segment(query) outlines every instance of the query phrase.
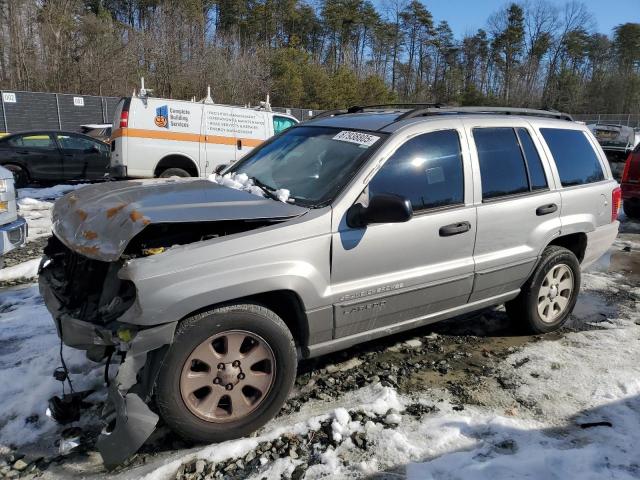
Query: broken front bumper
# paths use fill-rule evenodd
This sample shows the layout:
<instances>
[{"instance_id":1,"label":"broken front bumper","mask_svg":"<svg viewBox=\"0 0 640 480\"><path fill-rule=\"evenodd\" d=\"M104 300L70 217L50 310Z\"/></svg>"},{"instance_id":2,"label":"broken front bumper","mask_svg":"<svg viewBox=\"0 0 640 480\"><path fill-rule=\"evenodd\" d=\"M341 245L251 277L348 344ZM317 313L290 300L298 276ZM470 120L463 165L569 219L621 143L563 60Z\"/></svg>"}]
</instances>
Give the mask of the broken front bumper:
<instances>
[{"instance_id":1,"label":"broken front bumper","mask_svg":"<svg viewBox=\"0 0 640 480\"><path fill-rule=\"evenodd\" d=\"M64 344L70 347L86 350L89 358L95 360L105 358L109 352L117 352L124 355L124 359L115 378L111 379L109 386L109 394L110 406L105 409L104 419L108 427L98 440L97 446L107 469L115 468L138 450L154 430L159 418L147 405L153 395L153 386L164 357L166 346L172 343L177 322L173 322L150 328L135 331L127 341L123 341L114 329L70 317L64 310L51 285L50 272L41 269L39 280L40 291L46 305L53 317L59 336Z\"/></svg>"}]
</instances>

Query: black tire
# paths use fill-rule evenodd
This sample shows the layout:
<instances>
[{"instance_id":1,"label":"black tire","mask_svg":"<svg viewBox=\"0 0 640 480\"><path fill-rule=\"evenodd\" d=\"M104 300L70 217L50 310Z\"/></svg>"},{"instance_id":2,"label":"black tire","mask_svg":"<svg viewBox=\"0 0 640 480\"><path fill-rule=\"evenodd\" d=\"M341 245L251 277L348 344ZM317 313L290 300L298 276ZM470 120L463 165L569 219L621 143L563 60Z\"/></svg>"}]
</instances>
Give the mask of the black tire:
<instances>
[{"instance_id":1,"label":"black tire","mask_svg":"<svg viewBox=\"0 0 640 480\"><path fill-rule=\"evenodd\" d=\"M297 368L297 357L295 344L291 333L281 318L266 308L253 304L239 304L219 308L188 318L179 325L173 342L162 365L157 381L156 402L160 415L171 429L182 437L196 442L211 443L224 441L245 436L256 430L276 415L286 400L295 380ZM270 389L254 410L242 418L221 423L216 423L202 419L190 410L181 394L182 369L194 350L210 337L218 334L239 330L247 331L260 337L270 348L275 358L275 374Z\"/></svg>"},{"instance_id":2,"label":"black tire","mask_svg":"<svg viewBox=\"0 0 640 480\"><path fill-rule=\"evenodd\" d=\"M579 291L581 278L580 265L574 253L561 246L551 245L544 250L535 269L523 286L519 295L513 300L505 304L507 313L512 321L526 333L537 334L549 333L558 329L566 322L576 303ZM573 287L566 305L559 316L552 321L544 321L539 312L538 307L542 285L548 273L555 267L561 265L567 266L571 272L572 276Z\"/></svg>"},{"instance_id":3,"label":"black tire","mask_svg":"<svg viewBox=\"0 0 640 480\"><path fill-rule=\"evenodd\" d=\"M15 188L22 188L27 186L30 182L30 177L28 171L22 167L17 165L12 164L8 164L3 166L13 173Z\"/></svg>"},{"instance_id":4,"label":"black tire","mask_svg":"<svg viewBox=\"0 0 640 480\"><path fill-rule=\"evenodd\" d=\"M629 200L627 200L623 202L623 206L624 212L625 213L627 217L634 219L640 219L640 202L636 202L635 204L631 204Z\"/></svg>"},{"instance_id":5,"label":"black tire","mask_svg":"<svg viewBox=\"0 0 640 480\"><path fill-rule=\"evenodd\" d=\"M177 177L191 177L191 174L187 171L181 168L169 168L165 170L159 175L159 178L167 178L176 176Z\"/></svg>"}]
</instances>

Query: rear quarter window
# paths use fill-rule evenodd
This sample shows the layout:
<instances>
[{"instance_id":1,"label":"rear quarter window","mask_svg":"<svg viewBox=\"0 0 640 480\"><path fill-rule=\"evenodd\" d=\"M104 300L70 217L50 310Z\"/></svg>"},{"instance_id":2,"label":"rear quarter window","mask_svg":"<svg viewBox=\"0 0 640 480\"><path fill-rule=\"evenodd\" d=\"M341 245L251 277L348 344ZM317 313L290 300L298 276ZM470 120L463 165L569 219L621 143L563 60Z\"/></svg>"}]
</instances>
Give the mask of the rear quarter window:
<instances>
[{"instance_id":1,"label":"rear quarter window","mask_svg":"<svg viewBox=\"0 0 640 480\"><path fill-rule=\"evenodd\" d=\"M583 131L578 130L543 128L540 131L550 150L555 161L562 185L565 187L597 182L605 179L599 159L589 140Z\"/></svg>"}]
</instances>

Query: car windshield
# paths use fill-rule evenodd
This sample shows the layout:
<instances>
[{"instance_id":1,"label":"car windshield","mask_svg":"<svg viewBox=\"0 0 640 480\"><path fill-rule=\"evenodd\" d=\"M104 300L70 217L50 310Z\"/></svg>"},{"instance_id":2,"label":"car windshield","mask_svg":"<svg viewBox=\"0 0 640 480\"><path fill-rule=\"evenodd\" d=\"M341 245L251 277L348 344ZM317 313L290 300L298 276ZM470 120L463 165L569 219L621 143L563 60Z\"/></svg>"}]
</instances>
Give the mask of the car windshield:
<instances>
[{"instance_id":1,"label":"car windshield","mask_svg":"<svg viewBox=\"0 0 640 480\"><path fill-rule=\"evenodd\" d=\"M376 150L387 135L379 132L368 132L325 127L303 126L292 128L253 151L226 172L243 173L260 185L272 190L287 189L290 193L289 198L296 203L313 207L324 205L332 201L353 176L366 159Z\"/></svg>"}]
</instances>

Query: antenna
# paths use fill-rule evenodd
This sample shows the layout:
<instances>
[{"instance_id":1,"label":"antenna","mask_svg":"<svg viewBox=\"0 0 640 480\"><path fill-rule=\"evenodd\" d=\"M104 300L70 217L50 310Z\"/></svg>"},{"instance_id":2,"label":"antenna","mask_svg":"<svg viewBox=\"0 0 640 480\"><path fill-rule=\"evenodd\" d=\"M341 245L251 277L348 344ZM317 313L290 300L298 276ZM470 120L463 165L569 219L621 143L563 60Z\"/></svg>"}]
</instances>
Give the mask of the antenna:
<instances>
[{"instance_id":1,"label":"antenna","mask_svg":"<svg viewBox=\"0 0 640 480\"><path fill-rule=\"evenodd\" d=\"M266 111L270 112L272 111L270 103L270 97L268 93L266 96L266 101L261 101L260 104L259 108L263 109Z\"/></svg>"},{"instance_id":2,"label":"antenna","mask_svg":"<svg viewBox=\"0 0 640 480\"><path fill-rule=\"evenodd\" d=\"M212 98L211 95L211 90L210 85L207 85L207 95L203 101L203 103L209 104L213 104L214 103Z\"/></svg>"},{"instance_id":3,"label":"antenna","mask_svg":"<svg viewBox=\"0 0 640 480\"><path fill-rule=\"evenodd\" d=\"M144 77L141 77L141 86L140 90L139 95L141 98L145 98L150 94L152 93L152 89L146 89L144 85Z\"/></svg>"}]
</instances>

